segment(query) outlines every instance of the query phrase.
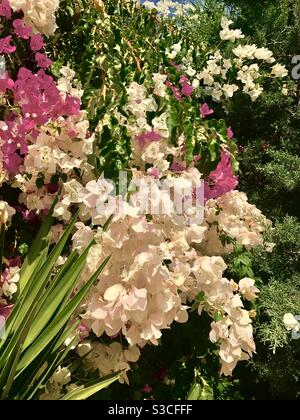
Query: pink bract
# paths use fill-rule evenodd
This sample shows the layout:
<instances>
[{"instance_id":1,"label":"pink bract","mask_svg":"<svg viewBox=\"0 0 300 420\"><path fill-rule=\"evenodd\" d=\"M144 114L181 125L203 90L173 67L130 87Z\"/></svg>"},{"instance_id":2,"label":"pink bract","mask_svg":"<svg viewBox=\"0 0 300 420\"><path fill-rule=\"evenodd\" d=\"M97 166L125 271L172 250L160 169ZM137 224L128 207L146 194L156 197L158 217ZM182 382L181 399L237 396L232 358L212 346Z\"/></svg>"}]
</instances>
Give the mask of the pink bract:
<instances>
[{"instance_id":1,"label":"pink bract","mask_svg":"<svg viewBox=\"0 0 300 420\"><path fill-rule=\"evenodd\" d=\"M0 54L10 54L16 51L16 46L10 44L12 39L12 36L7 36L7 37L0 39Z\"/></svg>"},{"instance_id":2,"label":"pink bract","mask_svg":"<svg viewBox=\"0 0 300 420\"><path fill-rule=\"evenodd\" d=\"M231 139L235 136L234 135L233 131L231 127L230 126L227 130L227 135L229 139Z\"/></svg>"},{"instance_id":3,"label":"pink bract","mask_svg":"<svg viewBox=\"0 0 300 420\"><path fill-rule=\"evenodd\" d=\"M194 89L189 83L185 83L182 89L182 91L183 95L187 97L191 96L192 92L193 94Z\"/></svg>"},{"instance_id":4,"label":"pink bract","mask_svg":"<svg viewBox=\"0 0 300 420\"><path fill-rule=\"evenodd\" d=\"M17 19L13 21L13 26L15 30L15 34L20 38L25 40L29 39L32 32L32 28L25 25L25 24L22 19Z\"/></svg>"},{"instance_id":5,"label":"pink bract","mask_svg":"<svg viewBox=\"0 0 300 420\"><path fill-rule=\"evenodd\" d=\"M35 60L36 60L38 66L44 69L45 69L49 68L52 64L52 61L45 55L38 52L37 52L35 56Z\"/></svg>"},{"instance_id":6,"label":"pink bract","mask_svg":"<svg viewBox=\"0 0 300 420\"><path fill-rule=\"evenodd\" d=\"M11 8L8 0L2 0L1 4L0 5L0 16L2 16L8 19L10 19L12 14Z\"/></svg>"},{"instance_id":7,"label":"pink bract","mask_svg":"<svg viewBox=\"0 0 300 420\"><path fill-rule=\"evenodd\" d=\"M136 138L139 143L140 147L143 148L148 144L152 142L160 141L161 137L161 136L153 131L149 131L137 136Z\"/></svg>"},{"instance_id":8,"label":"pink bract","mask_svg":"<svg viewBox=\"0 0 300 420\"><path fill-rule=\"evenodd\" d=\"M30 42L30 46L32 50L33 51L39 51L44 47L44 43L43 38L40 34L36 34L32 36Z\"/></svg>"},{"instance_id":9,"label":"pink bract","mask_svg":"<svg viewBox=\"0 0 300 420\"><path fill-rule=\"evenodd\" d=\"M214 110L210 109L207 103L204 103L200 108L201 117L204 119L208 116L214 114Z\"/></svg>"},{"instance_id":10,"label":"pink bract","mask_svg":"<svg viewBox=\"0 0 300 420\"><path fill-rule=\"evenodd\" d=\"M210 173L208 177L205 182L205 190L204 192L206 200L215 199L235 189L238 183L238 178L233 173L229 154L223 151L222 154L221 160L216 169Z\"/></svg>"}]
</instances>

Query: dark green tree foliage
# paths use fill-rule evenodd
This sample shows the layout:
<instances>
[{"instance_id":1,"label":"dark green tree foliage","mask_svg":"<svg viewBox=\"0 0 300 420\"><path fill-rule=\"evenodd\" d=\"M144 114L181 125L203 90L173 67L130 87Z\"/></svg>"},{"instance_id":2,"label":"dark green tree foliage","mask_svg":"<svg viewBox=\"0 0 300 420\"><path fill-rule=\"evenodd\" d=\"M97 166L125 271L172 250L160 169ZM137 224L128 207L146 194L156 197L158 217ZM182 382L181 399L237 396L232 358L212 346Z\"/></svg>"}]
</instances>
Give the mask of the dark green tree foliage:
<instances>
[{"instance_id":1,"label":"dark green tree foliage","mask_svg":"<svg viewBox=\"0 0 300 420\"><path fill-rule=\"evenodd\" d=\"M265 86L265 92L255 104L246 103L243 98L239 97L234 101L228 117L241 146L241 175L239 188L247 192L250 198L276 225L269 239L277 245L270 254L259 249L252 253L252 264L255 275L260 278L263 285L257 309L258 315L255 324L258 346L257 356L252 366L255 377L254 381L242 381L243 392L249 396L292 399L299 398L300 358L300 340L291 341L290 333L285 330L282 320L285 313L290 312L296 315L300 314L299 246L300 240L299 207L300 177L300 143L299 139L300 117L300 82L291 80L287 84L289 91L288 97L272 91L272 86ZM226 1L230 8L236 27L241 28L249 43L255 43L259 46L265 46L272 50L276 59L287 66L292 73L292 57L300 54L300 0L236 1ZM253 376L249 373L247 378Z\"/></svg>"},{"instance_id":2,"label":"dark green tree foliage","mask_svg":"<svg viewBox=\"0 0 300 420\"><path fill-rule=\"evenodd\" d=\"M229 115L229 119L242 146L241 185L269 217L274 219L281 218L287 213L291 215L299 216L299 207L296 199L300 191L299 180L299 165L300 143L299 135L300 123L300 110L299 106L300 92L300 77L299 80L288 82L289 93L286 97L277 92L272 91L271 87L265 85L265 92L258 101L250 106L242 98L232 101L233 105ZM291 73L293 67L292 58L300 53L300 0L239 1L226 2L231 6L236 26L241 28L251 41L259 46L265 46L273 51L276 59L285 64Z\"/></svg>"}]
</instances>

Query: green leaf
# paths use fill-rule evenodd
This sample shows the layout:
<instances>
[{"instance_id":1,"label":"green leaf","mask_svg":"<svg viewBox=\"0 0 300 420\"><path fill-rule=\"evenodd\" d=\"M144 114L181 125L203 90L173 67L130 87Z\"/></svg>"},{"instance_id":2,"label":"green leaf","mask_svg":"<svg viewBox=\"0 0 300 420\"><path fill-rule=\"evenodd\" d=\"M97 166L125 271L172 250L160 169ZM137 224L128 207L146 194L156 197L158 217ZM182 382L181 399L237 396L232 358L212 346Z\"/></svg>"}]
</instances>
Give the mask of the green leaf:
<instances>
[{"instance_id":1,"label":"green leaf","mask_svg":"<svg viewBox=\"0 0 300 420\"><path fill-rule=\"evenodd\" d=\"M25 400L30 400L34 398L38 391L45 386L48 381L57 369L65 359L69 353L75 341L76 337L70 341L69 345L62 351L57 354L53 361L46 369L42 374L41 377L35 377L32 383L28 386L29 391L22 398L22 400L27 399Z\"/></svg>"},{"instance_id":2,"label":"green leaf","mask_svg":"<svg viewBox=\"0 0 300 420\"><path fill-rule=\"evenodd\" d=\"M199 383L195 383L192 385L187 397L187 400L214 400L214 393L212 388L208 383L206 380L201 377L201 384Z\"/></svg>"},{"instance_id":3,"label":"green leaf","mask_svg":"<svg viewBox=\"0 0 300 420\"><path fill-rule=\"evenodd\" d=\"M198 399L201 400L214 400L214 393L212 388L204 378L201 378L202 386L202 390Z\"/></svg>"},{"instance_id":4,"label":"green leaf","mask_svg":"<svg viewBox=\"0 0 300 420\"><path fill-rule=\"evenodd\" d=\"M191 400L198 400L199 398L200 393L201 395L201 389L202 391L201 385L198 383L194 383L191 387L186 399L190 401Z\"/></svg>"},{"instance_id":5,"label":"green leaf","mask_svg":"<svg viewBox=\"0 0 300 420\"><path fill-rule=\"evenodd\" d=\"M58 285L66 274L76 262L78 258L78 253L77 251L73 251L68 257L66 261L59 271L57 272L51 281L51 283L47 288L47 289L39 301L37 308L40 312L40 309L45 302L49 297L53 291Z\"/></svg>"},{"instance_id":6,"label":"green leaf","mask_svg":"<svg viewBox=\"0 0 300 420\"><path fill-rule=\"evenodd\" d=\"M12 334L12 328L13 328L18 315L20 312L22 308L24 300L24 296L23 296L19 298L19 299L14 305L14 306L13 310L8 319L6 322L6 333L5 340L0 341L0 366L1 368L5 360L5 357L7 357L15 344L17 339L15 335ZM43 255L46 259L48 248L45 248Z\"/></svg>"},{"instance_id":7,"label":"green leaf","mask_svg":"<svg viewBox=\"0 0 300 420\"><path fill-rule=\"evenodd\" d=\"M98 269L90 279L70 302L54 319L31 346L30 346L21 359L17 370L19 371L24 369L40 354L59 332L67 323L73 313L76 309L81 303L89 291L91 287L98 278L100 274L103 270L111 257L107 257Z\"/></svg>"},{"instance_id":8,"label":"green leaf","mask_svg":"<svg viewBox=\"0 0 300 420\"><path fill-rule=\"evenodd\" d=\"M57 312L62 302L66 301L70 294L73 290L86 264L86 259L92 243L91 243L79 258L68 271L64 275L60 277L54 290L51 289L36 315L36 321L29 333L24 344L24 350L28 347L45 327L51 319L53 315Z\"/></svg>"},{"instance_id":9,"label":"green leaf","mask_svg":"<svg viewBox=\"0 0 300 420\"><path fill-rule=\"evenodd\" d=\"M214 321L217 322L221 320L222 320L223 316L222 312L218 310L216 310L214 314Z\"/></svg>"},{"instance_id":10,"label":"green leaf","mask_svg":"<svg viewBox=\"0 0 300 420\"><path fill-rule=\"evenodd\" d=\"M15 335L15 343L9 358L5 362L4 368L1 372L0 379L0 390L4 387L4 391L1 396L1 400L5 400L8 395L13 383L15 374L20 357L23 343L32 324L34 317L34 307L32 307L26 318Z\"/></svg>"},{"instance_id":11,"label":"green leaf","mask_svg":"<svg viewBox=\"0 0 300 420\"><path fill-rule=\"evenodd\" d=\"M34 277L31 273L31 278L27 280L27 286L25 291L24 289L24 300L22 305L14 321L13 330L15 330L22 322L26 314L29 310L33 303L40 299L42 295L45 291L45 287L49 281L49 277L58 258L61 254L64 247L71 233L78 216L77 212L73 217L64 233L36 275ZM12 314L14 317L14 310Z\"/></svg>"},{"instance_id":12,"label":"green leaf","mask_svg":"<svg viewBox=\"0 0 300 420\"><path fill-rule=\"evenodd\" d=\"M206 300L206 297L204 292L199 292L196 297L196 301L198 302L202 302Z\"/></svg>"},{"instance_id":13,"label":"green leaf","mask_svg":"<svg viewBox=\"0 0 300 420\"><path fill-rule=\"evenodd\" d=\"M51 227L54 220L52 216L54 208L58 201L58 198L56 198L53 203L51 208L36 237L28 253L20 271L19 289L17 295L18 296L22 293L27 283L39 265L41 256L46 245L46 241Z\"/></svg>"},{"instance_id":14,"label":"green leaf","mask_svg":"<svg viewBox=\"0 0 300 420\"><path fill-rule=\"evenodd\" d=\"M120 376L121 375L117 374L112 377L105 379L103 379L99 382L98 383L91 386L84 387L80 387L77 389L70 392L60 399L61 400L85 400L87 399L98 392L107 387L119 379Z\"/></svg>"}]
</instances>

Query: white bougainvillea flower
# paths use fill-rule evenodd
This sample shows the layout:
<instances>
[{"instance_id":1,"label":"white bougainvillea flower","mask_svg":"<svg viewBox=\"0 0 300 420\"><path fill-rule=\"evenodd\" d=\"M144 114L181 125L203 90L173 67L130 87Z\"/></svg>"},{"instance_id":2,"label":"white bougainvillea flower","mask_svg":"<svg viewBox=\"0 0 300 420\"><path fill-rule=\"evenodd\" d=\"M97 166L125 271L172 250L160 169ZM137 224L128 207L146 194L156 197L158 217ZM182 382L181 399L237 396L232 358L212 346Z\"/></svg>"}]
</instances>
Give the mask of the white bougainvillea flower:
<instances>
[{"instance_id":1,"label":"white bougainvillea flower","mask_svg":"<svg viewBox=\"0 0 300 420\"><path fill-rule=\"evenodd\" d=\"M24 14L24 20L27 25L33 27L37 31L49 36L49 35L53 35L57 27L56 22L55 13L58 9L59 5L59 0L10 0L10 5L14 11L22 10Z\"/></svg>"},{"instance_id":2,"label":"white bougainvillea flower","mask_svg":"<svg viewBox=\"0 0 300 420\"><path fill-rule=\"evenodd\" d=\"M221 21L221 25L222 29L220 32L220 38L225 41L235 42L237 39L241 39L245 37L240 29L233 30L229 28L233 23L233 21L228 19L227 17L223 16Z\"/></svg>"},{"instance_id":3,"label":"white bougainvillea flower","mask_svg":"<svg viewBox=\"0 0 300 420\"><path fill-rule=\"evenodd\" d=\"M255 286L255 280L254 280L250 278L244 278L239 281L239 290L243 297L249 301L251 301L257 298L257 293L259 293L259 289L256 287Z\"/></svg>"},{"instance_id":4,"label":"white bougainvillea flower","mask_svg":"<svg viewBox=\"0 0 300 420\"><path fill-rule=\"evenodd\" d=\"M13 216L16 212L15 209L10 206L9 205L8 203L4 201L0 201L0 225L4 224L6 226L10 224Z\"/></svg>"},{"instance_id":5,"label":"white bougainvillea flower","mask_svg":"<svg viewBox=\"0 0 300 420\"><path fill-rule=\"evenodd\" d=\"M285 324L286 329L290 331L292 330L296 332L300 331L300 323L295 317L292 313L286 313L283 318L284 326Z\"/></svg>"},{"instance_id":6,"label":"white bougainvillea flower","mask_svg":"<svg viewBox=\"0 0 300 420\"><path fill-rule=\"evenodd\" d=\"M272 67L272 69L271 75L272 75L276 77L282 78L287 76L288 75L288 71L285 66L278 63Z\"/></svg>"},{"instance_id":7,"label":"white bougainvillea flower","mask_svg":"<svg viewBox=\"0 0 300 420\"><path fill-rule=\"evenodd\" d=\"M68 384L71 380L71 373L69 369L67 368L62 368L61 365L53 375L51 381L61 386Z\"/></svg>"}]
</instances>

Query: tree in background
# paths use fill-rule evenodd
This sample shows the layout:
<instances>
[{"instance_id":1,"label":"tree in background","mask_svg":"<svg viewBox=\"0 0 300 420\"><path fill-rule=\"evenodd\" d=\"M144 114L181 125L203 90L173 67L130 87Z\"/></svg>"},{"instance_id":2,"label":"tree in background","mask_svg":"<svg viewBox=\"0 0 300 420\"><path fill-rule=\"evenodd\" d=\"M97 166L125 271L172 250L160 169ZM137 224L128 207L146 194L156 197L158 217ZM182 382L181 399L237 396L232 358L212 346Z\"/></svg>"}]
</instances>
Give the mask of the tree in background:
<instances>
[{"instance_id":1,"label":"tree in background","mask_svg":"<svg viewBox=\"0 0 300 420\"><path fill-rule=\"evenodd\" d=\"M291 76L289 81L282 91L283 95L267 83L264 87L264 92L256 102L250 103L240 95L235 95L226 118L233 130L240 146L240 167L239 188L247 192L250 198L274 223L274 229L270 234L269 240L276 244L271 252L256 251L251 254L239 249L230 259L230 269L233 276L252 266L255 276L260 278L263 286L257 309L256 328L259 345L257 356L246 371L240 369L240 391L246 398L299 398L299 388L300 366L299 362L300 340L291 340L291 334L284 328L283 317L286 312L300 315L300 294L299 257L300 227L299 220L300 160L299 156L300 148L299 136L300 120L300 78L293 80ZM295 65L291 60L300 53L300 0L263 0L258 2L239 0L222 1L218 0L207 0L198 7L199 19L189 26L190 36L194 39L214 45L217 41L214 36L221 15L226 11L234 22L234 28L240 28L246 36L245 42L272 50L276 59L288 66L290 75Z\"/></svg>"}]
</instances>

